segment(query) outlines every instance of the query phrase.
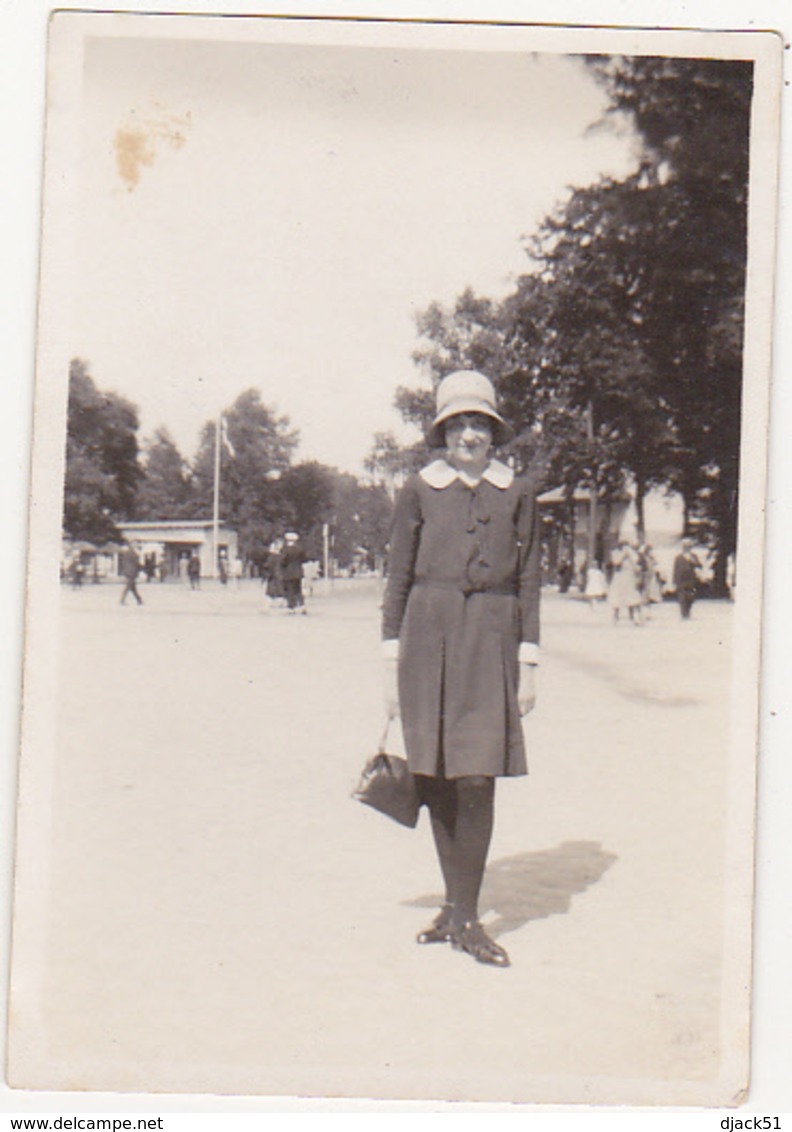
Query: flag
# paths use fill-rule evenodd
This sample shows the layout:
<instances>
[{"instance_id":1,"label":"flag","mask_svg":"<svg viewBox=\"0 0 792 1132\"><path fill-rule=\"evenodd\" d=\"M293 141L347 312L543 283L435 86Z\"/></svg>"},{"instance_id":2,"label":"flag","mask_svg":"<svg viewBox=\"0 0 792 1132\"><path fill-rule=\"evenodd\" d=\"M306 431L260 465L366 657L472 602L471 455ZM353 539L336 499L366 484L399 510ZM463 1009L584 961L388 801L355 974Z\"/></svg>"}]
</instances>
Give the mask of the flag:
<instances>
[{"instance_id":1,"label":"flag","mask_svg":"<svg viewBox=\"0 0 792 1132\"><path fill-rule=\"evenodd\" d=\"M236 457L236 453L234 447L229 439L227 422L225 416L221 413L218 418L220 425L220 433L223 444L227 447L233 457Z\"/></svg>"}]
</instances>

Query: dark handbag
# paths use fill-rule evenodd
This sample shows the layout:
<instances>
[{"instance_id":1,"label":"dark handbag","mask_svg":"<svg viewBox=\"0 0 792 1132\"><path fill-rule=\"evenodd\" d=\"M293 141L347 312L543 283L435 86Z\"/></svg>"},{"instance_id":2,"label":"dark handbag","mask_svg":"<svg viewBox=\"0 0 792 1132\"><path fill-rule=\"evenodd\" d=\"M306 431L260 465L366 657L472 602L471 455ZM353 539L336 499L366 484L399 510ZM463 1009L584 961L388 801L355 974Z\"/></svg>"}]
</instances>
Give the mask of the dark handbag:
<instances>
[{"instance_id":1,"label":"dark handbag","mask_svg":"<svg viewBox=\"0 0 792 1132\"><path fill-rule=\"evenodd\" d=\"M387 724L379 746L378 753L365 763L360 780L352 795L353 798L375 809L403 825L413 828L417 825L420 803L416 781L404 758L385 752L390 723Z\"/></svg>"}]
</instances>

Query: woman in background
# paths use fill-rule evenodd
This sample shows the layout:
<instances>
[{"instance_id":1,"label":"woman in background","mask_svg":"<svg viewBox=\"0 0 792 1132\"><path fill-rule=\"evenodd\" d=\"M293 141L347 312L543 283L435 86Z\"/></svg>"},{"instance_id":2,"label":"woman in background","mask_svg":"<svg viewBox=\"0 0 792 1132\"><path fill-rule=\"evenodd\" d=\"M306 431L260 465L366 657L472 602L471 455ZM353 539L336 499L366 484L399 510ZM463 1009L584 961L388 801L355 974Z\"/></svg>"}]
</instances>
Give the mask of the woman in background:
<instances>
[{"instance_id":1,"label":"woman in background","mask_svg":"<svg viewBox=\"0 0 792 1132\"><path fill-rule=\"evenodd\" d=\"M614 549L611 555L612 575L608 595L613 614L614 624L618 623L620 614L623 610L627 612L634 625L643 625L642 600L640 590L640 564L637 552L626 539L622 539Z\"/></svg>"}]
</instances>

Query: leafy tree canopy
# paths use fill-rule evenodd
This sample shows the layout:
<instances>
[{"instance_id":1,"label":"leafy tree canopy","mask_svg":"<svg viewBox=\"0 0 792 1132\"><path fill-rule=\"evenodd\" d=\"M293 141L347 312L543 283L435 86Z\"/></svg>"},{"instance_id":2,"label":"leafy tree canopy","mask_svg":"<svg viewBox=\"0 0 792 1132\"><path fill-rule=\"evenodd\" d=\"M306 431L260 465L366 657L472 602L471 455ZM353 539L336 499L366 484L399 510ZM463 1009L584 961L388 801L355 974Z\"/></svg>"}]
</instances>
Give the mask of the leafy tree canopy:
<instances>
[{"instance_id":1,"label":"leafy tree canopy","mask_svg":"<svg viewBox=\"0 0 792 1132\"><path fill-rule=\"evenodd\" d=\"M191 483L189 466L166 428L156 429L153 439L144 444L143 474L138 489L136 510L139 519L164 520L190 517L193 509Z\"/></svg>"},{"instance_id":2,"label":"leafy tree canopy","mask_svg":"<svg viewBox=\"0 0 792 1132\"><path fill-rule=\"evenodd\" d=\"M643 143L637 170L622 181L607 180L573 190L526 244L530 268L505 300L496 302L467 290L448 311L433 303L417 320L424 343L414 358L436 381L455 368L480 368L496 381L504 411L518 428L511 454L521 466L551 485L590 484L606 495L630 479L636 487L639 516L645 490L656 484L681 491L689 519L717 550L716 579L723 581L727 557L735 546L746 250L748 151L752 74L750 63L699 59L628 59L599 57L587 61L610 94L611 112L629 115ZM399 389L396 402L407 420L425 423L433 407L424 392Z\"/></svg>"},{"instance_id":3,"label":"leafy tree canopy","mask_svg":"<svg viewBox=\"0 0 792 1132\"><path fill-rule=\"evenodd\" d=\"M70 363L67 420L66 461L63 514L64 531L71 539L88 541L100 545L118 537L116 522L134 517L135 493L141 474L138 458L137 430L138 426L137 409L118 394L100 392L89 373L87 363L77 358Z\"/></svg>"}]
</instances>

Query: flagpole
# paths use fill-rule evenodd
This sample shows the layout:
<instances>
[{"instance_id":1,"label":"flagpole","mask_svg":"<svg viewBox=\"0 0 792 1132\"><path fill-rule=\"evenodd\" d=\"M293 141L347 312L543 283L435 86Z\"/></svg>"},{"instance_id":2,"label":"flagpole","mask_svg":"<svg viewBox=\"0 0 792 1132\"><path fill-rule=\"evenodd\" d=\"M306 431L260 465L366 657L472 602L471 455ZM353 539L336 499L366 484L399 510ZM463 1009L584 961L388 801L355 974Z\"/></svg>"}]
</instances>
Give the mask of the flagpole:
<instances>
[{"instance_id":1,"label":"flagpole","mask_svg":"<svg viewBox=\"0 0 792 1132\"><path fill-rule=\"evenodd\" d=\"M213 545L212 578L216 580L218 576L219 556L219 504L220 472L220 455L222 420L222 411L218 415L215 425L214 481L213 500Z\"/></svg>"}]
</instances>

